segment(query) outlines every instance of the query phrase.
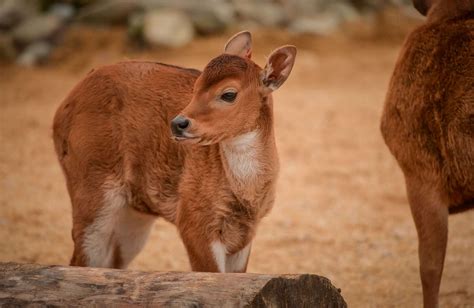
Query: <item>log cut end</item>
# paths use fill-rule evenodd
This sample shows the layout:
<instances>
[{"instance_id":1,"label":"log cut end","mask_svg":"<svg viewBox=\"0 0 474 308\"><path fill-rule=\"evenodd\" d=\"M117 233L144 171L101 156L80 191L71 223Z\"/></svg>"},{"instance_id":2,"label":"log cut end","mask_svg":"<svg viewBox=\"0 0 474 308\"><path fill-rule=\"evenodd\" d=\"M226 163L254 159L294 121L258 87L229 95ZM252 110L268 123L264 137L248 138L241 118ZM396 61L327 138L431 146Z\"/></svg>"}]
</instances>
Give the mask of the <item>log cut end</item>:
<instances>
[{"instance_id":1,"label":"log cut end","mask_svg":"<svg viewBox=\"0 0 474 308\"><path fill-rule=\"evenodd\" d=\"M270 279L260 291L256 294L249 307L336 307L348 307L341 294L341 290L334 287L329 279L321 276L306 274L292 276L284 275Z\"/></svg>"}]
</instances>

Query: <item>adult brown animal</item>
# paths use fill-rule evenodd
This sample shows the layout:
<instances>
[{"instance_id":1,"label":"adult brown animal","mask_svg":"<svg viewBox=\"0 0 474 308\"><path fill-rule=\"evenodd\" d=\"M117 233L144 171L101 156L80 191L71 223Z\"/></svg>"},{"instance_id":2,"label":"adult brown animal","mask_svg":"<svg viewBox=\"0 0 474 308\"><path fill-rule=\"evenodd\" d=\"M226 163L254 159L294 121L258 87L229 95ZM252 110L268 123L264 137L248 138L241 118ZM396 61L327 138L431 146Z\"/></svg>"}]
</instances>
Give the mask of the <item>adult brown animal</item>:
<instances>
[{"instance_id":1,"label":"adult brown animal","mask_svg":"<svg viewBox=\"0 0 474 308\"><path fill-rule=\"evenodd\" d=\"M446 250L448 229L448 214L460 212L474 207L474 0L420 0L414 2L416 8L427 17L426 23L412 32L405 41L391 80L381 123L381 130L386 143L391 152L397 160L405 176L407 193L412 213L418 233L420 270L423 292L424 307L437 307L439 290Z\"/></svg>"},{"instance_id":2,"label":"adult brown animal","mask_svg":"<svg viewBox=\"0 0 474 308\"><path fill-rule=\"evenodd\" d=\"M73 208L73 229L74 251L70 265L125 268L142 248L155 218L160 217L176 225L187 250L193 271L245 272L252 242L258 223L271 209L274 201L275 185L279 167L273 128L273 102L271 92L281 86L290 74L296 55L296 47L284 46L271 53L263 70L251 60L251 37L249 32L241 32L232 37L226 45L224 53L210 61L202 72L158 63L131 61L103 67L91 72L71 92L56 112L54 120L54 141L57 154L65 176Z\"/></svg>"}]
</instances>

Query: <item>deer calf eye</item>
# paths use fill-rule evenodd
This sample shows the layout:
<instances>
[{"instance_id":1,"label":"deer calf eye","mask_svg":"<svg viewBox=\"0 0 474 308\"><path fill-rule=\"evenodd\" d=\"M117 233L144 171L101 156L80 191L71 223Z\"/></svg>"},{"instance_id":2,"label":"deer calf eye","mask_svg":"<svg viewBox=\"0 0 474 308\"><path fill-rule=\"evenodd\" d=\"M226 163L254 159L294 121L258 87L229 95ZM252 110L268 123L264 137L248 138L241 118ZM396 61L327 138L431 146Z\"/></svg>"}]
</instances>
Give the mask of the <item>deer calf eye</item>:
<instances>
[{"instance_id":1,"label":"deer calf eye","mask_svg":"<svg viewBox=\"0 0 474 308\"><path fill-rule=\"evenodd\" d=\"M226 92L221 95L220 99L226 102L228 102L230 103L234 101L237 95L237 92Z\"/></svg>"}]
</instances>

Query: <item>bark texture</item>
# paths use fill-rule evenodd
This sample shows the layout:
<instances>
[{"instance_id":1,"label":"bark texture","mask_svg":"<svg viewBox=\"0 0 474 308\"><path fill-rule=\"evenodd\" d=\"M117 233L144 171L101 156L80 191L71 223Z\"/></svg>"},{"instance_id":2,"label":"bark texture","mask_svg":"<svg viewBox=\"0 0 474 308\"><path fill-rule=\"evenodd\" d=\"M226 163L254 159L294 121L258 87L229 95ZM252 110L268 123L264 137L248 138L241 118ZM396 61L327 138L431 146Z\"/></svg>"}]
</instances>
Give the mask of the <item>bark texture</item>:
<instances>
[{"instance_id":1,"label":"bark texture","mask_svg":"<svg viewBox=\"0 0 474 308\"><path fill-rule=\"evenodd\" d=\"M165 307L348 307L338 289L326 278L315 275L224 274L189 272L144 272L124 270L55 266L48 266L33 264L0 263L0 307L27 306L67 306L71 307L86 306L142 306Z\"/></svg>"}]
</instances>

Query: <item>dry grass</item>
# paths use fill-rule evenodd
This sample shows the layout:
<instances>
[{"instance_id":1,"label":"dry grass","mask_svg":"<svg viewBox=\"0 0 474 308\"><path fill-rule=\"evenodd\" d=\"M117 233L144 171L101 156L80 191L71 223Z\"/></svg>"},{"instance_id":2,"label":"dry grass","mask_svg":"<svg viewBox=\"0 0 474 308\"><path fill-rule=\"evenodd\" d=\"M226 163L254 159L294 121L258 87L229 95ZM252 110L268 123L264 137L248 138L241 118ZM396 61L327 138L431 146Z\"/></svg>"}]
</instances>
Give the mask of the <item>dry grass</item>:
<instances>
[{"instance_id":1,"label":"dry grass","mask_svg":"<svg viewBox=\"0 0 474 308\"><path fill-rule=\"evenodd\" d=\"M284 34L261 32L255 34L255 59L263 65L264 55L280 44L293 43L299 47L297 63L289 80L275 95L276 129L282 168L275 207L261 225L254 244L249 266L249 272L276 273L316 273L330 278L342 291L349 305L355 307L413 307L421 305L421 290L418 274L417 243L416 234L406 199L402 174L384 145L379 132L379 118L388 82L401 43L401 39L371 41L341 38L334 39L297 38ZM56 53L52 65L44 68L26 69L9 66L0 66L0 261L33 262L47 264L67 264L72 250L70 205L63 178L54 154L51 137L52 116L60 102L85 73L95 66L129 58L139 58L201 68L220 51L225 41L224 37L197 40L188 47L177 51L161 50L138 52L126 48L122 32L107 30L73 30L61 50ZM450 238L441 292L442 307L467 306L474 305L474 211L450 217ZM184 249L173 226L160 220L155 226L146 247L132 265L132 269L168 271L188 271L189 267Z\"/></svg>"}]
</instances>

